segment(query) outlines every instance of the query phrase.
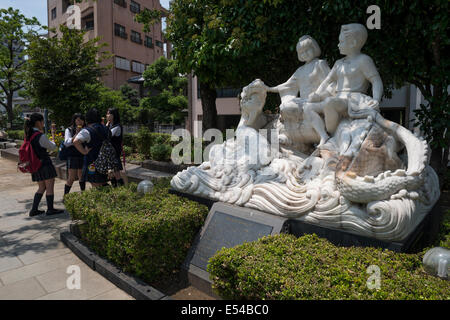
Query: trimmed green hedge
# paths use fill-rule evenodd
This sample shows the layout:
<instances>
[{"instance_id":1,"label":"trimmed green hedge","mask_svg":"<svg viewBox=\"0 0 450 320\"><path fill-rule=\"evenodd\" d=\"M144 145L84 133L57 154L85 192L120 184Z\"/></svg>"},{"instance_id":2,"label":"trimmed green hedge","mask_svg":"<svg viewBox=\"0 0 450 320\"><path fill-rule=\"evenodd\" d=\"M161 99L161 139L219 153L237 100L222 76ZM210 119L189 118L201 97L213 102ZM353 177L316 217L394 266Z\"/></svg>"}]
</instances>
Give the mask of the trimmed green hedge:
<instances>
[{"instance_id":1,"label":"trimmed green hedge","mask_svg":"<svg viewBox=\"0 0 450 320\"><path fill-rule=\"evenodd\" d=\"M148 282L171 275L175 271L179 269L196 234L203 224L208 212L207 207L180 197L168 193L168 181L155 183L155 189L151 194L143 195L138 193L136 184L118 188L109 187L89 190L82 193L71 193L65 196L65 205L73 220L83 220L87 222L81 229L82 241L100 255L108 259L127 272L133 273Z\"/></svg>"},{"instance_id":2,"label":"trimmed green hedge","mask_svg":"<svg viewBox=\"0 0 450 320\"><path fill-rule=\"evenodd\" d=\"M267 237L229 249L223 249L210 259L208 269L213 280L213 286L219 295L225 299L370 299L450 299L449 282L427 274L422 267L423 254L402 254L376 248L338 247L315 235L307 235L297 238L291 235L282 234ZM368 288L367 282L372 274L366 272L369 265L376 265L380 268L381 286L379 290Z\"/></svg>"},{"instance_id":3,"label":"trimmed green hedge","mask_svg":"<svg viewBox=\"0 0 450 320\"><path fill-rule=\"evenodd\" d=\"M24 130L7 130L8 137L9 139L22 140L24 139Z\"/></svg>"}]
</instances>

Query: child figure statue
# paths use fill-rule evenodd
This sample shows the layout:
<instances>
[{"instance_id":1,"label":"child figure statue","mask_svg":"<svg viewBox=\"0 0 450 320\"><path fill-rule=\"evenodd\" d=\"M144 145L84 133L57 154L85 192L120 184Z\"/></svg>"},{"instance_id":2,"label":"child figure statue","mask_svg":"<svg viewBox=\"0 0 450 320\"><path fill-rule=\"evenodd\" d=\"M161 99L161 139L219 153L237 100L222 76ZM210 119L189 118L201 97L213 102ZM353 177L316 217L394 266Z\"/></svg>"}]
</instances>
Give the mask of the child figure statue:
<instances>
[{"instance_id":1,"label":"child figure statue","mask_svg":"<svg viewBox=\"0 0 450 320\"><path fill-rule=\"evenodd\" d=\"M320 136L320 141L319 146L323 145L329 138L327 131L331 134L334 133L339 123L340 116L349 116L352 118L363 118L374 114L377 109L383 93L383 86L381 78L372 59L368 56L360 52L367 39L367 30L362 24L348 24L341 27L338 46L341 54L345 55L345 57L337 61L328 75L315 92L309 96L309 102L304 107L305 119L312 124L315 130ZM336 93L330 96L329 90L326 90L330 84L336 84ZM369 86L369 82L372 86L372 90L373 98L365 95ZM319 113L324 113L324 121L319 114Z\"/></svg>"},{"instance_id":2,"label":"child figure statue","mask_svg":"<svg viewBox=\"0 0 450 320\"><path fill-rule=\"evenodd\" d=\"M331 70L325 60L318 59L321 53L321 49L315 40L308 35L304 35L298 41L296 48L299 61L306 63L298 68L292 76L284 83L274 87L267 88L267 91L272 92L279 93L281 98L280 113L280 119L284 126L280 132L279 139L281 144L288 145L295 143L313 143L318 142L318 136L310 126L305 126L303 112L303 105L308 101L308 97L317 90L319 86Z\"/></svg>"}]
</instances>

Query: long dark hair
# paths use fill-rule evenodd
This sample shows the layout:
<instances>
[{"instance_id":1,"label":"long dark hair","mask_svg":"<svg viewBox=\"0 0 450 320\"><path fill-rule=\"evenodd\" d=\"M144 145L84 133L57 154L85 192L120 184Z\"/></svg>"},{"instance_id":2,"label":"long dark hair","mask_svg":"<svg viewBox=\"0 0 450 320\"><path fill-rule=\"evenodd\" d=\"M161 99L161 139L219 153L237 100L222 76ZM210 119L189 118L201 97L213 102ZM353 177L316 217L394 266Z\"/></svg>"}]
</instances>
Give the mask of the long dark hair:
<instances>
[{"instance_id":1,"label":"long dark hair","mask_svg":"<svg viewBox=\"0 0 450 320\"><path fill-rule=\"evenodd\" d=\"M120 116L119 111L115 108L110 108L106 111L109 113L113 115L113 121L112 125L116 125L119 124L120 126Z\"/></svg>"},{"instance_id":2,"label":"long dark hair","mask_svg":"<svg viewBox=\"0 0 450 320\"><path fill-rule=\"evenodd\" d=\"M36 122L41 121L45 120L44 119L43 115L39 113L33 113L27 118L25 118L24 129L25 136L28 141L31 137L33 133L33 127L35 127Z\"/></svg>"},{"instance_id":3,"label":"long dark hair","mask_svg":"<svg viewBox=\"0 0 450 320\"><path fill-rule=\"evenodd\" d=\"M86 126L86 121L84 115L83 115L80 113L76 113L74 114L73 114L70 127L72 131L72 132L76 132L76 119L80 119L85 123L82 125Z\"/></svg>"}]
</instances>

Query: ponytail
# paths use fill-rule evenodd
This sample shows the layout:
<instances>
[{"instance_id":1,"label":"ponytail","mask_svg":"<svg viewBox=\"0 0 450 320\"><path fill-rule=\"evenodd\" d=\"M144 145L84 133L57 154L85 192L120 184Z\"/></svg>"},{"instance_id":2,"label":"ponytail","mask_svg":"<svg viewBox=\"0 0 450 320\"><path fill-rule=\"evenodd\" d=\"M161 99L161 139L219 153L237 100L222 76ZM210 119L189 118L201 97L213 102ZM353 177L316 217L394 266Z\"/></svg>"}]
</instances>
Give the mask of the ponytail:
<instances>
[{"instance_id":1,"label":"ponytail","mask_svg":"<svg viewBox=\"0 0 450 320\"><path fill-rule=\"evenodd\" d=\"M41 114L37 113L34 113L29 116L25 118L24 126L24 130L25 136L24 134L25 139L29 140L31 137L33 133L33 130L32 130L35 125L37 121L42 121L45 119L44 118Z\"/></svg>"}]
</instances>

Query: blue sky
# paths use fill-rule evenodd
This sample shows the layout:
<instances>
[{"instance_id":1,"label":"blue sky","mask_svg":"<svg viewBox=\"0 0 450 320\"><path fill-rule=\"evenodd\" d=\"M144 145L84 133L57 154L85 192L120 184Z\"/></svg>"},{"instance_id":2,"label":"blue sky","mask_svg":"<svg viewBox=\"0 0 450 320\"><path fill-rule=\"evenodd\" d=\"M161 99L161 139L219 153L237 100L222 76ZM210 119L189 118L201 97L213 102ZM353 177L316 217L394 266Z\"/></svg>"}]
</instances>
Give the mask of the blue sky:
<instances>
[{"instance_id":1,"label":"blue sky","mask_svg":"<svg viewBox=\"0 0 450 320\"><path fill-rule=\"evenodd\" d=\"M35 17L39 20L42 25L47 25L47 0L0 0L0 8L7 8L12 7L20 10L22 14L23 14L27 17ZM169 6L169 0L160 0L161 5L166 8L170 7Z\"/></svg>"}]
</instances>

